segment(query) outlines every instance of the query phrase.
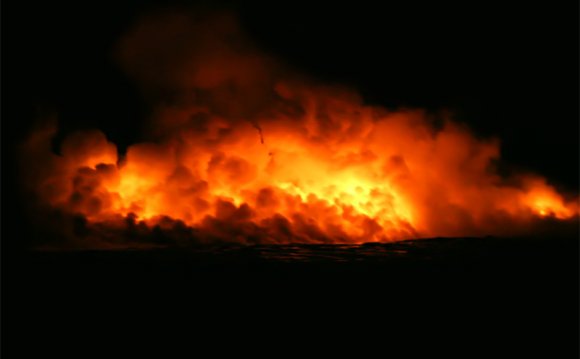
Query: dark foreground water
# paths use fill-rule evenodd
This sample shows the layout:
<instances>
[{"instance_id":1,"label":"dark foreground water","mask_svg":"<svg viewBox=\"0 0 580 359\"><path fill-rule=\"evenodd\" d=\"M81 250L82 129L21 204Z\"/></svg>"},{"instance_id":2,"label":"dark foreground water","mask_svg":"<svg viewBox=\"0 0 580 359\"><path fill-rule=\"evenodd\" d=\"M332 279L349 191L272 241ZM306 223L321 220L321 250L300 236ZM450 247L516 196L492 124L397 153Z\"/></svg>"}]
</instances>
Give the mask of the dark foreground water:
<instances>
[{"instance_id":1,"label":"dark foreground water","mask_svg":"<svg viewBox=\"0 0 580 359\"><path fill-rule=\"evenodd\" d=\"M140 357L142 351L151 354L155 347L163 358L171 351L210 349L215 357L223 348L239 350L250 348L250 352L272 345L276 348L268 356L284 356L296 350L304 356L312 355L297 348L308 345L322 346L326 357L334 350L346 355L346 347L353 345L355 358L367 351L383 356L422 357L426 355L505 357L514 358L534 356L557 358L578 358L578 238L447 238L388 244L368 244L356 246L302 245L98 251L32 251L23 253L9 270L3 298L5 349L19 352L21 357L56 356L85 357L88 352L98 352L100 357Z\"/></svg>"}]
</instances>

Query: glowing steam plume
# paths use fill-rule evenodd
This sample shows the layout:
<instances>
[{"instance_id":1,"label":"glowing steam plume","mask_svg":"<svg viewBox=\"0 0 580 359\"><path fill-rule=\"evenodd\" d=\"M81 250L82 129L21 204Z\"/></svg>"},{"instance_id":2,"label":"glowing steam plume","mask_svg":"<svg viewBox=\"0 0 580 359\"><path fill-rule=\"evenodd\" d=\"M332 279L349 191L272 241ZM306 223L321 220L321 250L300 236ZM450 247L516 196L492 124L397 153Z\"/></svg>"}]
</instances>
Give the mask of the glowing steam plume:
<instances>
[{"instance_id":1,"label":"glowing steam plume","mask_svg":"<svg viewBox=\"0 0 580 359\"><path fill-rule=\"evenodd\" d=\"M66 138L59 155L51 153L49 144L57 129L53 125L34 132L22 150L28 163L38 164L28 170L26 182L42 204L60 212L83 217L88 227L114 230L125 227L183 229L195 240L265 243L309 242L354 243L426 237L516 233L525 229L533 221L545 216L564 220L578 215L577 202L569 203L539 176L523 175L506 179L494 172L493 162L499 158L499 141L475 138L466 128L449 120L436 129L421 110L392 111L365 105L357 95L345 89L323 86L296 76L250 46L230 16L199 17L172 13L142 18L119 44L119 59L128 73L140 83L144 95L159 103L150 125L150 141L130 146L121 159L115 146L100 131L78 132Z\"/></svg>"}]
</instances>

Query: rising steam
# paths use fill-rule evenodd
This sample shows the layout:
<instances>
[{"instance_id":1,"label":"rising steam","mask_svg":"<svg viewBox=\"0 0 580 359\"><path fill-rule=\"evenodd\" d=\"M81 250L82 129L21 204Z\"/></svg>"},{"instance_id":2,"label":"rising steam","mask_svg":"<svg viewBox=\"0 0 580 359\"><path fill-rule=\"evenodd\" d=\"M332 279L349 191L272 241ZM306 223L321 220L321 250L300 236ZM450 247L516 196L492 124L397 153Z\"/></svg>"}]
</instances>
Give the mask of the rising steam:
<instances>
[{"instance_id":1,"label":"rising steam","mask_svg":"<svg viewBox=\"0 0 580 359\"><path fill-rule=\"evenodd\" d=\"M421 110L394 111L366 105L354 92L341 88L324 86L297 75L250 45L231 15L203 16L169 13L142 18L121 40L116 53L122 66L139 84L144 96L156 103L156 110L148 126L147 142L133 144L122 157L106 135L97 130L74 133L63 141L60 156L51 152L49 143L58 130L54 124L37 129L23 146L23 160L35 166L26 166L25 183L45 211L55 211L82 224L68 231L73 240L91 238L106 242L155 239L153 233L163 233L165 239L181 243L226 242L251 243L355 243L439 236L463 236L523 233L533 221L543 217L565 219L577 216L577 203L567 203L542 177L524 174L505 178L497 174L493 165L500 155L498 139L477 139L465 127L448 119L438 126Z\"/></svg>"}]
</instances>

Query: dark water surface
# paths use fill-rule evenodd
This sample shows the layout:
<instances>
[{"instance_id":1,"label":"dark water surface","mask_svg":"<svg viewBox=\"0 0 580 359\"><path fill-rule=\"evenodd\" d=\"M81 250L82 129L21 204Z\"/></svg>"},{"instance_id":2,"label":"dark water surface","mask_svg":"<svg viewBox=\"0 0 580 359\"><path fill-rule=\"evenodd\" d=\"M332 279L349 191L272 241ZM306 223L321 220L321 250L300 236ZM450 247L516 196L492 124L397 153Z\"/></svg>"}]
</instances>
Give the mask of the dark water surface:
<instances>
[{"instance_id":1,"label":"dark water surface","mask_svg":"<svg viewBox=\"0 0 580 359\"><path fill-rule=\"evenodd\" d=\"M216 339L225 347L235 338L250 344L275 339L285 348L300 346L306 338L315 338L318 343L339 350L345 342L363 340L365 348L375 348L381 356L401 350L408 353L418 350L461 356L527 357L531 355L555 358L578 358L578 238L520 238L506 239L490 238L444 238L384 244L342 245L277 245L267 246L95 251L31 251L20 257L4 295L6 346L18 348L29 357L40 351L46 355L66 354L78 357L86 347L107 351L120 344L141 349L155 343L165 343L168 337L194 349Z\"/></svg>"}]
</instances>

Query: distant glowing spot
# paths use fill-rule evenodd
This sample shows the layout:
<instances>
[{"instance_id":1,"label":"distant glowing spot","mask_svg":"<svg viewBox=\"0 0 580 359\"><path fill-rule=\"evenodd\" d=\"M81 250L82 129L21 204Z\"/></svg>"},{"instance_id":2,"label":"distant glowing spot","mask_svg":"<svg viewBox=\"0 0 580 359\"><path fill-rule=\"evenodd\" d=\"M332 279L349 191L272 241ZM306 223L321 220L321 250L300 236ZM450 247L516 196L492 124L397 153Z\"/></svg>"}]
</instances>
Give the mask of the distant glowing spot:
<instances>
[{"instance_id":1,"label":"distant glowing spot","mask_svg":"<svg viewBox=\"0 0 580 359\"><path fill-rule=\"evenodd\" d=\"M538 215L542 217L553 216L559 219L566 219L571 217L574 215L574 211L567 207L563 202L561 198L557 195L549 193L543 193L532 200L531 209Z\"/></svg>"},{"instance_id":2,"label":"distant glowing spot","mask_svg":"<svg viewBox=\"0 0 580 359\"><path fill-rule=\"evenodd\" d=\"M540 209L539 212L540 215L543 216L547 216L548 214L546 210L542 209Z\"/></svg>"}]
</instances>

